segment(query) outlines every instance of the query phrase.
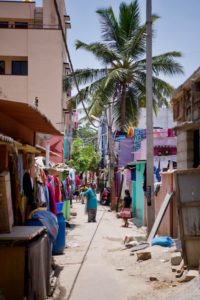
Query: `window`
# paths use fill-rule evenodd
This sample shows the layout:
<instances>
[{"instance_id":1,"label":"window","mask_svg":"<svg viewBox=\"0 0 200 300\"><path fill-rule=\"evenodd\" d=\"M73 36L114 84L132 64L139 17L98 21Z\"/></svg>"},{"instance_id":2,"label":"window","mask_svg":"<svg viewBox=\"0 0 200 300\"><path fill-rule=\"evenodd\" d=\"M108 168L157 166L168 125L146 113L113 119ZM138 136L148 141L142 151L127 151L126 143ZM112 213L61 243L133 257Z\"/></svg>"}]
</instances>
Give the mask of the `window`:
<instances>
[{"instance_id":1,"label":"window","mask_svg":"<svg viewBox=\"0 0 200 300\"><path fill-rule=\"evenodd\" d=\"M8 28L9 27L9 23L6 21L0 21L0 28Z\"/></svg>"},{"instance_id":2,"label":"window","mask_svg":"<svg viewBox=\"0 0 200 300\"><path fill-rule=\"evenodd\" d=\"M12 61L12 75L28 75L28 61Z\"/></svg>"},{"instance_id":3,"label":"window","mask_svg":"<svg viewBox=\"0 0 200 300\"><path fill-rule=\"evenodd\" d=\"M5 61L0 61L0 74L5 74Z\"/></svg>"},{"instance_id":4,"label":"window","mask_svg":"<svg viewBox=\"0 0 200 300\"><path fill-rule=\"evenodd\" d=\"M200 151L199 153L200 147L200 142L199 129L193 131L193 168L197 168L199 166L200 160Z\"/></svg>"},{"instance_id":5,"label":"window","mask_svg":"<svg viewBox=\"0 0 200 300\"><path fill-rule=\"evenodd\" d=\"M15 28L19 28L23 29L24 28L28 28L28 23L26 22L15 22Z\"/></svg>"}]
</instances>

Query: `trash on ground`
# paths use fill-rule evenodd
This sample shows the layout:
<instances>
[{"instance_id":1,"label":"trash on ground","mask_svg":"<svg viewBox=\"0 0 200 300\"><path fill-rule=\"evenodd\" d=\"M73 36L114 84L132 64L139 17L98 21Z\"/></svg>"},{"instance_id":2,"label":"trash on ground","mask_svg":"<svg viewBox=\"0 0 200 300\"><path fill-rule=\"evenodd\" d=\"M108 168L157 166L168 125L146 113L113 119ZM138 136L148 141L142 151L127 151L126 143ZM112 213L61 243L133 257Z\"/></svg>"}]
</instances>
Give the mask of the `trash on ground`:
<instances>
[{"instance_id":1,"label":"trash on ground","mask_svg":"<svg viewBox=\"0 0 200 300\"><path fill-rule=\"evenodd\" d=\"M152 246L157 245L165 247L170 247L172 246L174 242L172 238L168 236L161 236L159 237L160 236L153 238L151 242L151 244Z\"/></svg>"},{"instance_id":2,"label":"trash on ground","mask_svg":"<svg viewBox=\"0 0 200 300\"><path fill-rule=\"evenodd\" d=\"M141 243L131 248L131 252L135 252L136 251L145 249L149 247L151 245L148 243Z\"/></svg>"}]
</instances>

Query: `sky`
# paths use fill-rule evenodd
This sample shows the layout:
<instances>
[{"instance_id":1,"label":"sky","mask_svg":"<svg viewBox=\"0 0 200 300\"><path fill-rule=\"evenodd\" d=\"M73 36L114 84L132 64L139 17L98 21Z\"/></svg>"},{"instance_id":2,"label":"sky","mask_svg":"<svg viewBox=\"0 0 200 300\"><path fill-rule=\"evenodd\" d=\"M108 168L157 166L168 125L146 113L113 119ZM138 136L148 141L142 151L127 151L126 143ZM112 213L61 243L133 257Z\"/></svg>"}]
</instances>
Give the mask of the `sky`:
<instances>
[{"instance_id":1,"label":"sky","mask_svg":"<svg viewBox=\"0 0 200 300\"><path fill-rule=\"evenodd\" d=\"M153 55L156 55L175 50L182 52L182 58L178 60L182 65L184 69L184 75L179 75L174 77L166 78L164 79L176 88L184 82L200 65L200 40L199 36L200 22L199 12L200 12L200 0L152 0L152 13L159 15L160 19L156 21L154 29L155 31L153 42ZM121 0L65 0L67 12L71 19L71 24L72 28L68 30L67 39L73 65L75 69L77 68L98 67L99 63L89 54L83 50L75 50L74 44L77 39L87 43L93 42L101 40L100 27L99 19L95 11L99 8L105 8L112 6L117 14L119 5L123 1ZM146 13L146 0L138 0L141 11L141 21L145 23ZM36 0L37 4L41 4L41 0ZM130 0L122 0L127 3L130 3Z\"/></svg>"}]
</instances>

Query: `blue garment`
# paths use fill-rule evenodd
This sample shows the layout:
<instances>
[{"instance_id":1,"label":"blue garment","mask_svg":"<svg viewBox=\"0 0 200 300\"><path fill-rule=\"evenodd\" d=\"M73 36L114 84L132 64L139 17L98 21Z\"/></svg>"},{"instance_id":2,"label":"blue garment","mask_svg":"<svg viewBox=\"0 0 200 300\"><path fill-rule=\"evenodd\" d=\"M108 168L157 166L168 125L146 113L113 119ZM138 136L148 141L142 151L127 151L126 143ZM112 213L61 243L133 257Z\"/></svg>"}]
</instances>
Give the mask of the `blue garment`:
<instances>
[{"instance_id":1,"label":"blue garment","mask_svg":"<svg viewBox=\"0 0 200 300\"><path fill-rule=\"evenodd\" d=\"M32 214L32 219L36 219L40 221L43 225L44 226L47 228L47 232L52 242L56 239L58 232L58 221L56 216L52 213L48 211L44 210L38 210Z\"/></svg>"},{"instance_id":2,"label":"blue garment","mask_svg":"<svg viewBox=\"0 0 200 300\"><path fill-rule=\"evenodd\" d=\"M142 131L138 128L134 128L134 136L133 140L134 138L134 142L133 151L135 152L139 150L140 150L141 146L142 137L141 132Z\"/></svg>"},{"instance_id":3,"label":"blue garment","mask_svg":"<svg viewBox=\"0 0 200 300\"><path fill-rule=\"evenodd\" d=\"M87 196L88 197L87 204L87 208L90 209L97 209L97 200L94 190L91 188L88 189L88 190L82 193L83 196Z\"/></svg>"}]
</instances>

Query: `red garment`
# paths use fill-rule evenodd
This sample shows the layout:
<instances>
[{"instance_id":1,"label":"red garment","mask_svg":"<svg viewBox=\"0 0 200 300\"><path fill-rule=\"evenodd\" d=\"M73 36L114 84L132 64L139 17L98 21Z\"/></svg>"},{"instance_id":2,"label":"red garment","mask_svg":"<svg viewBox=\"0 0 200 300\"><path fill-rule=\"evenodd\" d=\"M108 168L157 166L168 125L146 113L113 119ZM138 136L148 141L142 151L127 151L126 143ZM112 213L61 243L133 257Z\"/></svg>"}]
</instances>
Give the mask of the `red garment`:
<instances>
[{"instance_id":1,"label":"red garment","mask_svg":"<svg viewBox=\"0 0 200 300\"><path fill-rule=\"evenodd\" d=\"M55 194L55 198L56 202L61 202L62 200L60 185L60 182L57 176L53 176L54 178L54 184Z\"/></svg>"},{"instance_id":2,"label":"red garment","mask_svg":"<svg viewBox=\"0 0 200 300\"><path fill-rule=\"evenodd\" d=\"M78 175L75 175L76 185L79 186L81 185L81 182Z\"/></svg>"},{"instance_id":3,"label":"red garment","mask_svg":"<svg viewBox=\"0 0 200 300\"><path fill-rule=\"evenodd\" d=\"M50 206L50 210L53 214L57 215L57 211L56 202L54 190L52 184L49 182L47 185L49 190Z\"/></svg>"}]
</instances>

